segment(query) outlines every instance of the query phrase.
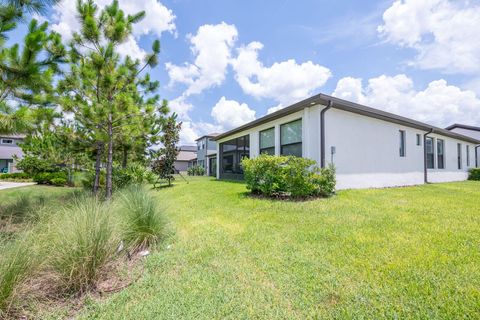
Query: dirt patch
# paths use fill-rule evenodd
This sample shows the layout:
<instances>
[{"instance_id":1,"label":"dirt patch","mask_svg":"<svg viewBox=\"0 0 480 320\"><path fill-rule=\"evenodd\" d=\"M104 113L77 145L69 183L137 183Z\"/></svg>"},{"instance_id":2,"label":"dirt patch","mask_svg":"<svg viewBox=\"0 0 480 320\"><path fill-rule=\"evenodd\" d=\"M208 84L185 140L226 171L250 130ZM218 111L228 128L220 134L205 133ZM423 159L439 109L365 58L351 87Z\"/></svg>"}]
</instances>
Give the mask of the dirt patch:
<instances>
[{"instance_id":1,"label":"dirt patch","mask_svg":"<svg viewBox=\"0 0 480 320\"><path fill-rule=\"evenodd\" d=\"M98 280L89 290L81 294L72 294L64 291L60 284L61 282L51 273L43 273L33 277L23 285L21 289L18 293L20 297L24 297L23 304L9 310L8 314L4 314L0 316L0 320L13 319L41 319L44 314L61 313L63 318L72 319L82 310L86 302L90 300L103 300L111 295L128 287L139 280L144 270L144 265L145 257L135 254L129 258L123 257L106 265L102 270Z\"/></svg>"}]
</instances>

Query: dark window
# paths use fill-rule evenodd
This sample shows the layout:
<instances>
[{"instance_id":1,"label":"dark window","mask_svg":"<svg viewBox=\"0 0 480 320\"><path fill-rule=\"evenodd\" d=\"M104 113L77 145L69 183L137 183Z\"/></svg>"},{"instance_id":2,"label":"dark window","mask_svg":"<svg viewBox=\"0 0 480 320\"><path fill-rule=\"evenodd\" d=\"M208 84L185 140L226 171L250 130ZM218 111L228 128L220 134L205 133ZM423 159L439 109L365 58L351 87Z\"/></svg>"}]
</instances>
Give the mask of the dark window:
<instances>
[{"instance_id":1,"label":"dark window","mask_svg":"<svg viewBox=\"0 0 480 320\"><path fill-rule=\"evenodd\" d=\"M425 146L426 148L426 156L427 168L432 169L434 168L434 149L433 138L427 137Z\"/></svg>"},{"instance_id":2,"label":"dark window","mask_svg":"<svg viewBox=\"0 0 480 320\"><path fill-rule=\"evenodd\" d=\"M438 139L437 140L437 168L440 169L444 169L445 167L444 145L445 146L444 140Z\"/></svg>"},{"instance_id":3,"label":"dark window","mask_svg":"<svg viewBox=\"0 0 480 320\"><path fill-rule=\"evenodd\" d=\"M416 144L417 146L421 146L421 136L420 134L416 134Z\"/></svg>"},{"instance_id":4,"label":"dark window","mask_svg":"<svg viewBox=\"0 0 480 320\"><path fill-rule=\"evenodd\" d=\"M468 168L470 165L470 150L469 145L466 145L466 164Z\"/></svg>"},{"instance_id":5,"label":"dark window","mask_svg":"<svg viewBox=\"0 0 480 320\"><path fill-rule=\"evenodd\" d=\"M260 154L266 153L265 154L275 155L275 128L271 128L261 131L259 135L260 143Z\"/></svg>"},{"instance_id":6,"label":"dark window","mask_svg":"<svg viewBox=\"0 0 480 320\"><path fill-rule=\"evenodd\" d=\"M299 157L302 157L302 120L300 119L295 121L281 125L280 129L281 155L291 155Z\"/></svg>"},{"instance_id":7,"label":"dark window","mask_svg":"<svg viewBox=\"0 0 480 320\"><path fill-rule=\"evenodd\" d=\"M462 169L462 164L461 145L459 142L457 145L457 157L458 169Z\"/></svg>"},{"instance_id":8,"label":"dark window","mask_svg":"<svg viewBox=\"0 0 480 320\"><path fill-rule=\"evenodd\" d=\"M1 142L3 144L7 144L12 145L13 143L13 139L2 139Z\"/></svg>"},{"instance_id":9,"label":"dark window","mask_svg":"<svg viewBox=\"0 0 480 320\"><path fill-rule=\"evenodd\" d=\"M220 144L221 160L221 173L228 174L243 174L243 169L241 165L241 160L246 157L249 157L249 136L248 135L241 137L224 142Z\"/></svg>"},{"instance_id":10,"label":"dark window","mask_svg":"<svg viewBox=\"0 0 480 320\"><path fill-rule=\"evenodd\" d=\"M406 150L406 146L405 142L406 142L405 136L406 134L404 130L399 130L399 153L400 157L405 157Z\"/></svg>"}]
</instances>

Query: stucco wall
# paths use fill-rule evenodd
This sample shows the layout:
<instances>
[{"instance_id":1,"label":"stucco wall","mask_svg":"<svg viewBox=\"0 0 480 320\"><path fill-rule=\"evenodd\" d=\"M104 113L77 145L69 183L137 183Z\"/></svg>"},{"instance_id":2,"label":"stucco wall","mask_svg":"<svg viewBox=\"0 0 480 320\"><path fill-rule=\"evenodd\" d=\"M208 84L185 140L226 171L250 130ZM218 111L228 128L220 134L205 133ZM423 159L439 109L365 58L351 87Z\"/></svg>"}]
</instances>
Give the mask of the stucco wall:
<instances>
[{"instance_id":1,"label":"stucco wall","mask_svg":"<svg viewBox=\"0 0 480 320\"><path fill-rule=\"evenodd\" d=\"M325 152L326 164L333 163L337 171L337 189L358 188L375 188L424 184L424 162L423 135L427 132L421 130L333 108L325 112L325 139L326 145ZM325 106L312 106L300 111L219 140L217 144L217 154L219 154L219 145L228 140L245 135L250 135L250 157L256 157L259 153L259 132L275 126L275 149L277 156L280 152L280 125L301 118L302 122L302 155L320 163L320 112ZM456 146L457 142L462 142L462 152L465 153L465 147L468 143L440 135L430 135L435 138L441 137L445 142L445 169L428 169L428 176L429 182L437 182L465 180L467 176L466 155L462 156L463 165L461 170L457 170ZM406 157L399 157L399 130L404 130L406 134ZM475 167L475 148L474 144L470 144L470 167ZM217 158L217 177L219 177L220 163L221 159ZM417 145L417 134L420 134L421 145ZM331 153L332 147L336 148L335 153Z\"/></svg>"}]
</instances>

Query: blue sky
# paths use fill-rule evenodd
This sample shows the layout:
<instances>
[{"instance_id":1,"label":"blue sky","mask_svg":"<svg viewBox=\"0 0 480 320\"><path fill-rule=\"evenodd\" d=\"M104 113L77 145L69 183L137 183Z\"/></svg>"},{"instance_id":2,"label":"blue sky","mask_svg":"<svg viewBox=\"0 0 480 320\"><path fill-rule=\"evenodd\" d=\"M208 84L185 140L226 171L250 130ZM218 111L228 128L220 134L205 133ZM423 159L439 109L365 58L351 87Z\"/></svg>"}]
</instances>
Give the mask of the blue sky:
<instances>
[{"instance_id":1,"label":"blue sky","mask_svg":"<svg viewBox=\"0 0 480 320\"><path fill-rule=\"evenodd\" d=\"M421 0L383 1L294 1L290 0L268 1L249 1L139 0L135 1L119 0L127 12L145 10L147 15L129 43L122 49L122 53L141 57L143 50L148 50L153 39L160 38L162 46L161 63L150 73L162 83L160 95L169 101L184 123L181 137L183 143L192 143L196 136L215 131L224 131L319 92L330 94L441 126L456 122L480 125L480 34L474 30L480 30L480 3L475 1ZM74 0L65 0L44 17L51 22L52 28L67 38L70 31L75 29ZM101 7L110 1L96 0Z\"/></svg>"}]
</instances>

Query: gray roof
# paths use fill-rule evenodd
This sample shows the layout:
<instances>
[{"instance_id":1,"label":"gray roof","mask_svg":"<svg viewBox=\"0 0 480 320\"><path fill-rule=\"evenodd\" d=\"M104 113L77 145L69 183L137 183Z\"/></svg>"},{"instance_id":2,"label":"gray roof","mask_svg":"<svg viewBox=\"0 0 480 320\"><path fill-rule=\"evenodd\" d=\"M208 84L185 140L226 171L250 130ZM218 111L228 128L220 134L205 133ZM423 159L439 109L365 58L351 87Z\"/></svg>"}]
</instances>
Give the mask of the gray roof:
<instances>
[{"instance_id":1,"label":"gray roof","mask_svg":"<svg viewBox=\"0 0 480 320\"><path fill-rule=\"evenodd\" d=\"M180 146L177 148L181 151L185 151L196 152L197 150L197 146L183 145L181 146Z\"/></svg>"},{"instance_id":2,"label":"gray roof","mask_svg":"<svg viewBox=\"0 0 480 320\"><path fill-rule=\"evenodd\" d=\"M206 137L209 138L214 138L218 136L219 135L221 134L219 133L209 133L211 134L204 135L196 139L195 141L197 141L201 139Z\"/></svg>"},{"instance_id":3,"label":"gray roof","mask_svg":"<svg viewBox=\"0 0 480 320\"><path fill-rule=\"evenodd\" d=\"M460 124L454 124L444 128L447 130L452 130L456 128L466 129L469 130L476 131L480 131L480 127L468 125Z\"/></svg>"},{"instance_id":4,"label":"gray roof","mask_svg":"<svg viewBox=\"0 0 480 320\"><path fill-rule=\"evenodd\" d=\"M280 118L295 112L302 110L307 107L319 104L326 105L331 101L333 108L362 115L419 129L439 134L478 144L480 144L480 140L479 140L456 133L418 121L377 109L324 94L318 94L316 95L272 113L229 131L221 134L215 137L214 140L218 140L227 137L231 135Z\"/></svg>"}]
</instances>

